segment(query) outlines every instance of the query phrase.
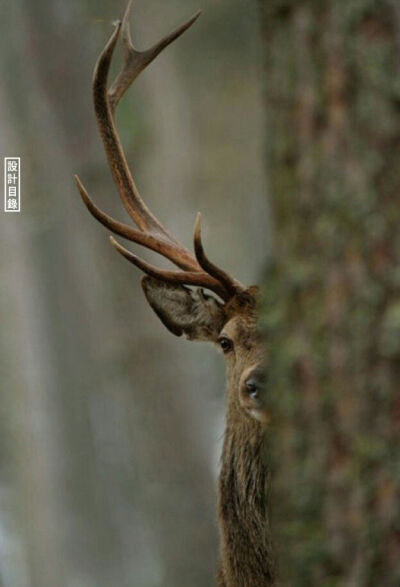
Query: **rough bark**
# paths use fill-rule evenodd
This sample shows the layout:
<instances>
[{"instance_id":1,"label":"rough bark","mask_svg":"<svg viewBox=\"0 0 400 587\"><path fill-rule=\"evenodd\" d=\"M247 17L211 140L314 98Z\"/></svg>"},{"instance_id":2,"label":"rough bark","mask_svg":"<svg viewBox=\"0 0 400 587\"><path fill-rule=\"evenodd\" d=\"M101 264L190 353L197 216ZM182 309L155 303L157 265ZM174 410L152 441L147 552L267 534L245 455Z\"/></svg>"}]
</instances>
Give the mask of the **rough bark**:
<instances>
[{"instance_id":1,"label":"rough bark","mask_svg":"<svg viewBox=\"0 0 400 587\"><path fill-rule=\"evenodd\" d=\"M266 157L274 223L274 257L266 275L264 324L269 347L270 403L275 422L269 440L274 469L272 508L274 529L279 548L282 585L299 586L325 585L390 587L400 584L400 524L399 497L400 399L398 391L400 348L399 249L400 193L400 95L399 10L396 3L361 0L357 2L260 0L265 56L265 100L267 115Z\"/></svg>"}]
</instances>

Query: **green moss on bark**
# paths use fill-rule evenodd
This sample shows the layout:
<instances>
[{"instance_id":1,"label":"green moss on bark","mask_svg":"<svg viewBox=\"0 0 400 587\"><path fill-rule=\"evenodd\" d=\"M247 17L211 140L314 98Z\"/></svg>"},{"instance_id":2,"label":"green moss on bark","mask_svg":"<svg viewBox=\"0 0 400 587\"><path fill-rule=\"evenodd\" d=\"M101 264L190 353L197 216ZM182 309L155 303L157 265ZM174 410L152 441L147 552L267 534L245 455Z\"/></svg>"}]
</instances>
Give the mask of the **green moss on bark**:
<instances>
[{"instance_id":1,"label":"green moss on bark","mask_svg":"<svg viewBox=\"0 0 400 587\"><path fill-rule=\"evenodd\" d=\"M267 116L266 159L274 224L274 260L266 272L264 326L268 342L269 368L269 399L274 422L270 436L274 473L272 500L273 522L280 552L282 584L299 587L343 585L393 587L400 584L400 396L399 391L400 313L400 18L395 3L374 0L288 1L260 0L265 52L265 97Z\"/></svg>"}]
</instances>

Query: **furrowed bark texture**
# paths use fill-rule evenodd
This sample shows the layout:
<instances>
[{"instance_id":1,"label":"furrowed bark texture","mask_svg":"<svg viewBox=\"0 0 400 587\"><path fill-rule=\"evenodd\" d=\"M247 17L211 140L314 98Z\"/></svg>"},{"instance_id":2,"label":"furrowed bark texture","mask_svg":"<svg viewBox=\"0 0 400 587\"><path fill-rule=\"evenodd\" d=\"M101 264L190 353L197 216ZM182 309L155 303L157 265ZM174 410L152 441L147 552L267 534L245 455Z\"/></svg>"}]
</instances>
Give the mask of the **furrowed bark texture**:
<instances>
[{"instance_id":1,"label":"furrowed bark texture","mask_svg":"<svg viewBox=\"0 0 400 587\"><path fill-rule=\"evenodd\" d=\"M266 275L264 325L269 347L269 396L274 422L269 439L273 462L272 520L278 546L282 586L369 586L392 587L400 585L400 393L400 10L396 2L372 0L298 1L260 0L265 56L265 99L267 115L266 158L274 226L274 257Z\"/></svg>"}]
</instances>

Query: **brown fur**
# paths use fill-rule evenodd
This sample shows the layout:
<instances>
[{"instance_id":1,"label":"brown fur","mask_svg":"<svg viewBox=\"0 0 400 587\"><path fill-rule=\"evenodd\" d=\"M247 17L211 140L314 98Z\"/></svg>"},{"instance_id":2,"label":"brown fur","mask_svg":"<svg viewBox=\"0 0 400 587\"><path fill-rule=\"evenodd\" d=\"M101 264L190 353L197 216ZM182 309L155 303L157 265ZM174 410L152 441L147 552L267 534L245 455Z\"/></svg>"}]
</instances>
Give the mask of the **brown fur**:
<instances>
[{"instance_id":1,"label":"brown fur","mask_svg":"<svg viewBox=\"0 0 400 587\"><path fill-rule=\"evenodd\" d=\"M264 435L258 422L243 419L235 407L231 406L228 410L227 424L222 457L222 465L219 482L219 497L218 512L221 536L221 566L219 574L219 585L226 587L265 587L273 584L274 574L274 565L268 520L266 496L267 472L264 451Z\"/></svg>"},{"instance_id":2,"label":"brown fur","mask_svg":"<svg viewBox=\"0 0 400 587\"><path fill-rule=\"evenodd\" d=\"M245 393L245 379L264 363L264 350L257 326L257 288L250 288L223 305L214 298L205 294L200 290L195 291L179 286L173 286L146 276L142 282L147 299L154 310L171 332L179 335L183 333L191 340L209 340L215 342L222 336L230 339L234 346L232 352L226 353L227 376L227 409L226 428L222 456L222 464L219 482L218 514L221 539L221 553L218 580L219 587L266 587L274 584L274 567L267 508L267 468L265 454L265 427L268 420L262 398L255 404Z\"/></svg>"},{"instance_id":3,"label":"brown fur","mask_svg":"<svg viewBox=\"0 0 400 587\"><path fill-rule=\"evenodd\" d=\"M257 290L252 288L246 295L231 301L226 309L229 318L222 331L229 331L234 339L238 355L234 361L227 357L227 399L228 403L225 436L222 454L222 464L219 481L219 490L218 513L221 537L221 559L218 581L219 587L265 587L274 584L275 572L267 510L267 487L268 473L265 454L265 426L246 412L241 405L239 391L243 374L249 368L263 360L264 351L257 329L257 306L256 302Z\"/></svg>"}]
</instances>

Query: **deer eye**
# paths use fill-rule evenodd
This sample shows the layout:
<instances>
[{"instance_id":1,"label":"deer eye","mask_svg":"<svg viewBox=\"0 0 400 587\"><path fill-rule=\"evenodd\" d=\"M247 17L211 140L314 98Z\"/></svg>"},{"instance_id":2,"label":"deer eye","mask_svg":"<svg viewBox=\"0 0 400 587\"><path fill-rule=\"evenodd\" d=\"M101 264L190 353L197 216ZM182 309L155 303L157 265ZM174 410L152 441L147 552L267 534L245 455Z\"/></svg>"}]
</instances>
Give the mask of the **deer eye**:
<instances>
[{"instance_id":1,"label":"deer eye","mask_svg":"<svg viewBox=\"0 0 400 587\"><path fill-rule=\"evenodd\" d=\"M225 354L229 352L233 349L233 341L230 339L224 336L221 336L218 340L218 342L222 350Z\"/></svg>"}]
</instances>

